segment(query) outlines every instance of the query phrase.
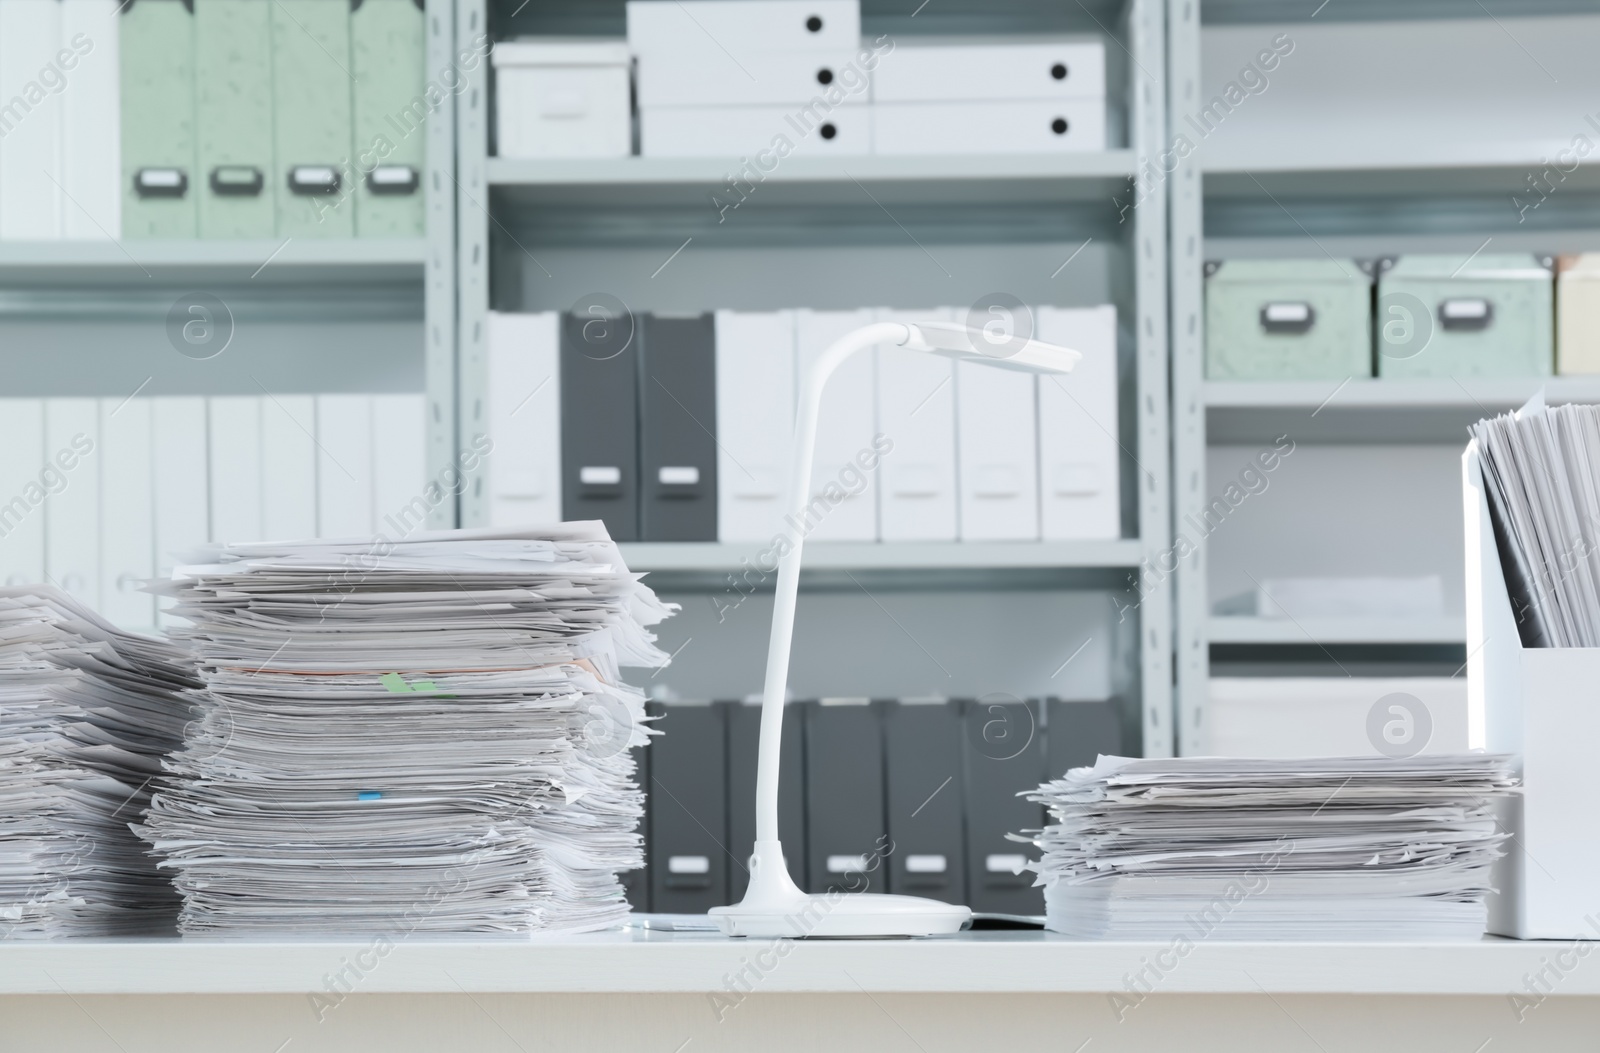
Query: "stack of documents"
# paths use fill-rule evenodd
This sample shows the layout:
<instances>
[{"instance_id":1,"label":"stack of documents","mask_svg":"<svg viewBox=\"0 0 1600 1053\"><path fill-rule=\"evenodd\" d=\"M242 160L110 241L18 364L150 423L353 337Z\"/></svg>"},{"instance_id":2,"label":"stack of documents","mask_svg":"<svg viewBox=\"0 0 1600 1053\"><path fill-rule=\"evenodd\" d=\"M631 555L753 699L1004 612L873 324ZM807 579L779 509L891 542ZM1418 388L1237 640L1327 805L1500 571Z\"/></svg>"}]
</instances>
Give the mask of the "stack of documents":
<instances>
[{"instance_id":1,"label":"stack of documents","mask_svg":"<svg viewBox=\"0 0 1600 1053\"><path fill-rule=\"evenodd\" d=\"M1600 647L1600 405L1565 405L1546 408L1538 398L1518 412L1478 422L1471 431L1480 448L1486 494L1522 643L1529 647Z\"/></svg>"},{"instance_id":2,"label":"stack of documents","mask_svg":"<svg viewBox=\"0 0 1600 1053\"><path fill-rule=\"evenodd\" d=\"M637 827L644 806L628 747L644 743L643 694L621 682L619 665L660 666L667 660L646 628L670 612L630 572L598 523L572 523L537 532L461 531L418 534L403 542L342 540L241 544L210 550L210 564L181 566L161 589L178 597L172 612L193 624L173 634L192 643L205 684L203 708L141 830L173 872L184 903L178 926L184 934L325 933L518 933L589 930L618 924L629 911L616 873L644 865Z\"/></svg>"},{"instance_id":3,"label":"stack of documents","mask_svg":"<svg viewBox=\"0 0 1600 1053\"><path fill-rule=\"evenodd\" d=\"M1035 840L1044 856L1035 866L1046 889L1047 928L1073 936L1104 939L1198 941L1204 938L1303 940L1421 940L1480 937L1485 927L1489 872L1503 839L1491 811L1492 799L1514 788L1511 757L1483 754L1440 754L1401 759L1362 757L1281 760L1205 758L1143 760L1101 756L1095 766L1074 769L1029 796L1048 807L1052 821Z\"/></svg>"},{"instance_id":4,"label":"stack of documents","mask_svg":"<svg viewBox=\"0 0 1600 1053\"><path fill-rule=\"evenodd\" d=\"M180 744L191 709L184 692L200 686L183 651L162 640L121 632L59 590L41 585L0 589L0 939L127 934L170 928L179 901L130 826L143 816L163 757Z\"/></svg>"}]
</instances>

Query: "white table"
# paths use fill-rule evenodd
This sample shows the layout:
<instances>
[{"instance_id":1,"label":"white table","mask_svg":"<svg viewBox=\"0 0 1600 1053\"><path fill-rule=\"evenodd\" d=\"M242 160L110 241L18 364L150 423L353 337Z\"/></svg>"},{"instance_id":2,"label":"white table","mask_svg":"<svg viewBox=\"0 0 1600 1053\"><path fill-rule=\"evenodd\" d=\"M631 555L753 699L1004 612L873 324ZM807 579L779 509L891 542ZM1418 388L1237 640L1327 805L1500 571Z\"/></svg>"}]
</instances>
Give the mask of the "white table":
<instances>
[{"instance_id":1,"label":"white table","mask_svg":"<svg viewBox=\"0 0 1600 1053\"><path fill-rule=\"evenodd\" d=\"M1083 943L1036 932L984 933L921 941L751 942L706 934L625 932L527 941L400 938L330 941L137 939L0 945L0 1051L278 1050L662 1050L951 1050L1036 1048L1062 1050L1455 1050L1461 1053L1600 1049L1600 956L1587 945L1486 940L1477 943L1387 944L1196 942L1181 955L1170 943ZM1542 969L1549 998L1526 985Z\"/></svg>"}]
</instances>

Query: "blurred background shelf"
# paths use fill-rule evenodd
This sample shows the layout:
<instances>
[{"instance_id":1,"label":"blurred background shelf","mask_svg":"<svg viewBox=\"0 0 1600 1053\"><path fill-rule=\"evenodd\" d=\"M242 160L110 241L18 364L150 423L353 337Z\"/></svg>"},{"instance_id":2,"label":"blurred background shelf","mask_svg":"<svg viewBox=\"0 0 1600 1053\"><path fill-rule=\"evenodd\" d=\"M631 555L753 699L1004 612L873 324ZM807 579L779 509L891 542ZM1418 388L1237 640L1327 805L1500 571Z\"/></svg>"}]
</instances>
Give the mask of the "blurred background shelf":
<instances>
[{"instance_id":1,"label":"blurred background shelf","mask_svg":"<svg viewBox=\"0 0 1600 1053\"><path fill-rule=\"evenodd\" d=\"M1213 616L1207 622L1207 637L1212 644L1277 644L1300 645L1389 644L1403 645L1422 644L1462 644L1466 638L1463 618L1415 619L1387 619L1365 618L1339 619L1299 619L1232 616Z\"/></svg>"},{"instance_id":2,"label":"blurred background shelf","mask_svg":"<svg viewBox=\"0 0 1600 1053\"><path fill-rule=\"evenodd\" d=\"M0 279L6 286L82 284L149 284L185 280L216 282L250 281L269 285L296 284L421 282L427 243L422 239L314 239L276 238L240 240L164 240L0 242Z\"/></svg>"},{"instance_id":3,"label":"blurred background shelf","mask_svg":"<svg viewBox=\"0 0 1600 1053\"><path fill-rule=\"evenodd\" d=\"M1550 403L1600 401L1600 377L1568 376L1564 377L1396 379L1354 378L1343 381L1206 381L1202 387L1208 440L1214 445L1266 442L1287 434L1299 442L1359 444L1412 443L1465 443L1471 423L1520 406L1542 390Z\"/></svg>"}]
</instances>

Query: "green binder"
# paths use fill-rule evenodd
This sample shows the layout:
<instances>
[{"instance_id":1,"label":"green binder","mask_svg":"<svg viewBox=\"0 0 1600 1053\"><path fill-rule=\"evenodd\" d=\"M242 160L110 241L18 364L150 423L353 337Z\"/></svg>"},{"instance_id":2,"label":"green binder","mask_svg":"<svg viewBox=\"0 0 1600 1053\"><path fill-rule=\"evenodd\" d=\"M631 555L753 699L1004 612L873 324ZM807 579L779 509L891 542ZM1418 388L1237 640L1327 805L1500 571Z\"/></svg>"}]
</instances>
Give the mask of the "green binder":
<instances>
[{"instance_id":1,"label":"green binder","mask_svg":"<svg viewBox=\"0 0 1600 1053\"><path fill-rule=\"evenodd\" d=\"M424 232L424 202L422 180L426 151L425 108L421 108L424 86L424 18L420 0L359 0L351 14L352 61L355 76L353 149L356 160L355 231L361 237L422 237Z\"/></svg>"},{"instance_id":2,"label":"green binder","mask_svg":"<svg viewBox=\"0 0 1600 1053\"><path fill-rule=\"evenodd\" d=\"M199 147L198 198L200 236L207 238L269 238L274 234L277 179L273 179L273 110L270 0L195 0L195 91Z\"/></svg>"},{"instance_id":3,"label":"green binder","mask_svg":"<svg viewBox=\"0 0 1600 1053\"><path fill-rule=\"evenodd\" d=\"M275 159L277 167L277 234L283 237L352 237L354 230L352 191L358 173L351 157L351 104L353 80L350 51L350 6L347 0L270 0L275 112Z\"/></svg>"},{"instance_id":4,"label":"green binder","mask_svg":"<svg viewBox=\"0 0 1600 1053\"><path fill-rule=\"evenodd\" d=\"M196 153L194 105L194 19L182 0L138 0L124 8L119 29L121 72L121 123L123 186L123 238L193 238L197 232Z\"/></svg>"}]
</instances>

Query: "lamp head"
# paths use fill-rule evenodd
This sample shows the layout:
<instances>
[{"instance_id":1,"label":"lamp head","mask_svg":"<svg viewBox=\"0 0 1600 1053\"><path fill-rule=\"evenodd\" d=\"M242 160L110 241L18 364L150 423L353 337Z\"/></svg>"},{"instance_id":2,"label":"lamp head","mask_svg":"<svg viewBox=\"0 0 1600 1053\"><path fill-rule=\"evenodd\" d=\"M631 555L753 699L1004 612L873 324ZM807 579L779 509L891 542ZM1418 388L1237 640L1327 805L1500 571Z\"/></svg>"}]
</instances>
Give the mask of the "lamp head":
<instances>
[{"instance_id":1,"label":"lamp head","mask_svg":"<svg viewBox=\"0 0 1600 1053\"><path fill-rule=\"evenodd\" d=\"M1014 335L992 340L988 334L958 323L930 322L905 325L909 335L902 346L964 361L978 362L1004 369L1033 373L1069 373L1082 357L1081 352Z\"/></svg>"}]
</instances>

